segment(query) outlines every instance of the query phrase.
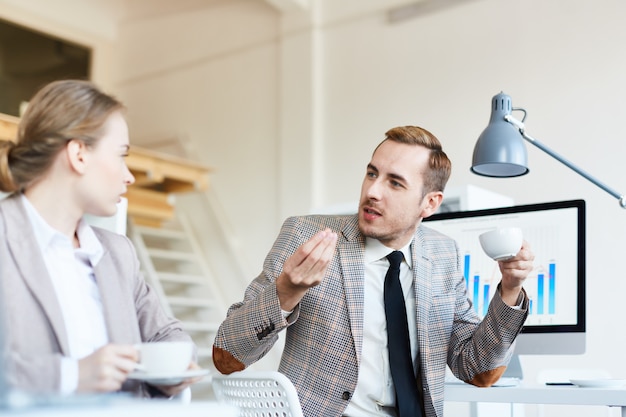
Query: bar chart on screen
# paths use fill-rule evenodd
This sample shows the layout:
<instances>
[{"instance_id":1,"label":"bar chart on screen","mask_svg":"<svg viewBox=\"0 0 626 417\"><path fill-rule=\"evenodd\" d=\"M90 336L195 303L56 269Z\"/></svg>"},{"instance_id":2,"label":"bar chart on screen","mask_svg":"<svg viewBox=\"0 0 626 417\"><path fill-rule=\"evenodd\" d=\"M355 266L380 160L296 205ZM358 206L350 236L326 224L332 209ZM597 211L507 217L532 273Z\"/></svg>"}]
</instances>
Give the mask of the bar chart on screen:
<instances>
[{"instance_id":1,"label":"bar chart on screen","mask_svg":"<svg viewBox=\"0 0 626 417\"><path fill-rule=\"evenodd\" d=\"M478 236L482 233L496 228L517 227L522 230L524 240L534 255L533 268L523 284L528 299L527 309L528 315L521 332L516 339L515 355L533 355L556 354L563 355L584 353L586 345L586 306L585 299L586 265L586 213L584 200L574 200L550 202L476 210L470 210L436 214L424 219L424 226L434 229L456 240L459 257L458 274L467 286L467 296L479 316L485 315L502 279L498 263L489 258L482 250ZM509 377L523 378L521 367L508 366Z\"/></svg>"},{"instance_id":2,"label":"bar chart on screen","mask_svg":"<svg viewBox=\"0 0 626 417\"><path fill-rule=\"evenodd\" d=\"M534 269L523 284L530 301L529 314L526 325L572 324L576 323L576 305L571 301L576 299L576 282L577 271L573 268L577 263L567 258L576 253L576 231L560 227L548 220L543 222L540 214L533 217L532 222L527 222L523 216L512 214L505 219L498 218L498 226L516 226L522 228L524 239L535 253ZM456 238L463 256L462 267L469 298L472 302L474 310L481 316L485 315L502 276L497 262L488 257L482 250L477 236L494 227L492 219L488 217L482 218L465 219L445 232Z\"/></svg>"}]
</instances>

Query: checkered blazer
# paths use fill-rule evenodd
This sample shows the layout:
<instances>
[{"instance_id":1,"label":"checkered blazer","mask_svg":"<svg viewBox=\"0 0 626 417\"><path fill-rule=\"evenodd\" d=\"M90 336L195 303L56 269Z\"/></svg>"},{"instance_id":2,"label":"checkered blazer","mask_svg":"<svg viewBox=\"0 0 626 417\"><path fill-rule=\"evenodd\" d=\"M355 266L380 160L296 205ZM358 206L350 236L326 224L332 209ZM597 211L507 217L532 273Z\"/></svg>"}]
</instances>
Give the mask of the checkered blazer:
<instances>
[{"instance_id":1,"label":"checkered blazer","mask_svg":"<svg viewBox=\"0 0 626 417\"><path fill-rule=\"evenodd\" d=\"M214 361L220 372L227 373L243 369L263 357L277 340L279 331L287 329L284 349L279 370L288 376L297 388L305 417L326 417L341 416L356 386L363 340L364 268L364 237L359 233L357 215L347 216L313 216L293 217L286 220L272 249L265 260L263 272L248 286L243 301L232 305L216 336L214 347ZM526 299L522 310L510 309L497 295L491 302L487 316L481 323L467 298L458 245L451 239L422 225L415 234L412 253L421 381L426 417L442 417L443 411L445 368L447 363L458 378L479 385L490 385L502 374L512 352L511 347L526 318ZM338 233L337 249L322 283L309 290L288 320L283 319L277 297L275 282L287 258L316 233L328 227Z\"/></svg>"}]
</instances>

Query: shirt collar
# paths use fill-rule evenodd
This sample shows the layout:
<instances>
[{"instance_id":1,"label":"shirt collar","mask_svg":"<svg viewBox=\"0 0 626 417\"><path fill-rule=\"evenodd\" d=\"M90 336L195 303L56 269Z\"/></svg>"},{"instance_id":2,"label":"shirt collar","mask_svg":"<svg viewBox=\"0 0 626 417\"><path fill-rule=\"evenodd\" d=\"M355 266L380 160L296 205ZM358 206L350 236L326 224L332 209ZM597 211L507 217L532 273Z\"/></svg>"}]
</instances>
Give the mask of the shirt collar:
<instances>
[{"instance_id":1,"label":"shirt collar","mask_svg":"<svg viewBox=\"0 0 626 417\"><path fill-rule=\"evenodd\" d=\"M55 239L61 239L71 245L71 242L69 238L48 224L24 194L22 194L21 198L31 225L33 226L34 232L38 245L42 252L52 245ZM76 250L88 258L92 266L96 265L102 257L104 252L102 245L96 236L92 228L81 218L77 228L77 234L81 247Z\"/></svg>"},{"instance_id":2,"label":"shirt collar","mask_svg":"<svg viewBox=\"0 0 626 417\"><path fill-rule=\"evenodd\" d=\"M378 261L385 258L388 254L392 252L394 249L389 248L382 244L379 240L372 238L366 237L365 242L365 250L364 257L367 264ZM399 250L403 253L405 261L410 269L412 269L412 265L411 246L413 242L411 240L409 243Z\"/></svg>"}]
</instances>

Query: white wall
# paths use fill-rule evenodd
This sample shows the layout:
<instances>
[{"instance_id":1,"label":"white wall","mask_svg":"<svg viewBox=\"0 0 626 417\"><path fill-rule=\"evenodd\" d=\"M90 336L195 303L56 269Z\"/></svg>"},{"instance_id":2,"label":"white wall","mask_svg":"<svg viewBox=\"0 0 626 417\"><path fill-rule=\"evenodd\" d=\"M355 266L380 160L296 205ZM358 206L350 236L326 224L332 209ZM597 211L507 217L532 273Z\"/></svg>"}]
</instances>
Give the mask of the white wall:
<instances>
[{"instance_id":1,"label":"white wall","mask_svg":"<svg viewBox=\"0 0 626 417\"><path fill-rule=\"evenodd\" d=\"M262 260L277 233L277 198L278 140L277 136L278 60L276 41L278 13L264 2L233 0L206 7L128 19L119 26L118 72L121 76L116 85L129 109L129 121L134 144L145 146L151 143L183 140L189 157L214 168L210 186L229 215L235 234L242 239L244 250L255 266L254 273L259 273Z\"/></svg>"},{"instance_id":2,"label":"white wall","mask_svg":"<svg viewBox=\"0 0 626 417\"><path fill-rule=\"evenodd\" d=\"M617 189L626 192L626 178L619 173L626 150L626 132L621 115L626 106L625 2L618 0L527 0L523 2L496 0L476 0L392 25L386 20L386 9L406 2L398 0L312 0L310 13L295 10L281 15L263 1L235 0L213 3L211 8L142 16L135 13L117 25L115 59L98 65L99 77L114 87L129 106L132 137L139 145L181 137L195 153L193 157L216 168L211 183L246 249L252 266L259 268L284 216L308 211L311 207L333 205L355 200L369 155L386 130L396 125L419 124L439 136L454 164L450 186L473 184L513 197L517 203L525 203L584 198L588 206L588 347L585 356L523 357L527 377L532 379L544 367L596 367L608 369L617 377L626 377L626 362L621 360L626 337L622 296L626 291L620 259L626 252L626 213L611 197L537 149L529 147L530 175L515 179L486 179L469 174L469 166L474 142L487 123L491 97L502 90L512 97L514 106L528 109L527 132ZM54 23L31 10L15 12L18 0L1 0L12 15L46 25L59 33L80 32L65 21ZM546 416L562 416L563 408L548 409ZM566 410L572 416L589 415L586 409ZM39 0L39 6L45 10L48 2ZM106 40L102 33L91 37ZM89 20L81 30L88 32Z\"/></svg>"}]
</instances>

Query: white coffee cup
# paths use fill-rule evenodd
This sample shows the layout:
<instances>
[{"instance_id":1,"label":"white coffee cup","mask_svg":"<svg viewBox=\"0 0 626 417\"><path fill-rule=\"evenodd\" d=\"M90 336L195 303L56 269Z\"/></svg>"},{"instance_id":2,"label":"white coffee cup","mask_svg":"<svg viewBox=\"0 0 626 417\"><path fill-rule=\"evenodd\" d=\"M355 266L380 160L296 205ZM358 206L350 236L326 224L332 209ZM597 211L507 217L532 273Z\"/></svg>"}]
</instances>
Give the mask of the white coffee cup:
<instances>
[{"instance_id":1,"label":"white coffee cup","mask_svg":"<svg viewBox=\"0 0 626 417\"><path fill-rule=\"evenodd\" d=\"M193 354L193 345L191 342L179 341L165 341L161 342L142 343L135 346L139 352L139 362L136 367L137 370L152 374L163 374L180 373L187 370L192 360Z\"/></svg>"},{"instance_id":2,"label":"white coffee cup","mask_svg":"<svg viewBox=\"0 0 626 417\"><path fill-rule=\"evenodd\" d=\"M494 260L499 261L510 259L516 256L521 248L523 240L522 230L517 227L506 227L502 228L498 228L482 233L479 237L480 243L485 253Z\"/></svg>"}]
</instances>

